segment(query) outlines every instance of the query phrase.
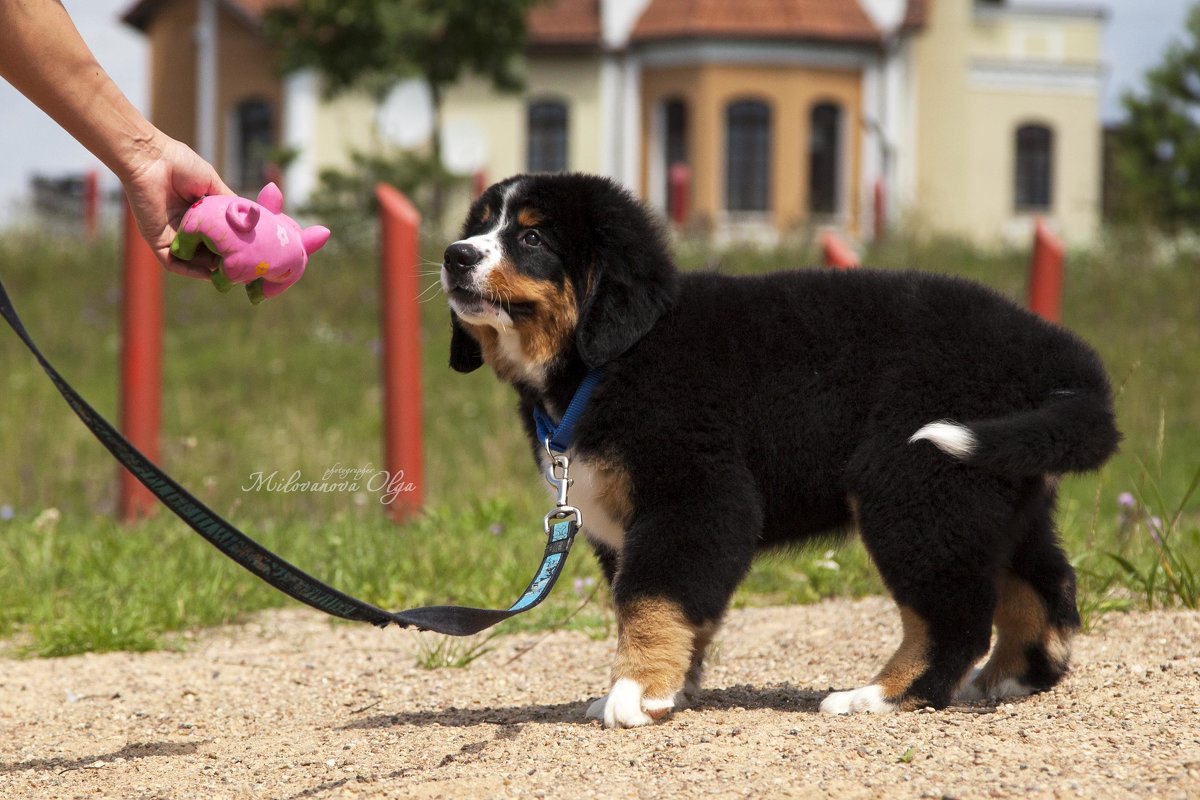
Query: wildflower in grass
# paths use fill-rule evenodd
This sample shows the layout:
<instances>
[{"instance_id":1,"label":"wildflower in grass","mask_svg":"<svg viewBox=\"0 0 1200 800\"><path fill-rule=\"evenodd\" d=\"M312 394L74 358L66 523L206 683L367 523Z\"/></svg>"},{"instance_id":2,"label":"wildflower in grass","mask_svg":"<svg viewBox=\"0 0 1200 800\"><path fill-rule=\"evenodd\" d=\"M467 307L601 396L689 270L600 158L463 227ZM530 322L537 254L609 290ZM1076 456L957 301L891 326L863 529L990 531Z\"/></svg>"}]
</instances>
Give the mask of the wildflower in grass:
<instances>
[{"instance_id":1,"label":"wildflower in grass","mask_svg":"<svg viewBox=\"0 0 1200 800\"><path fill-rule=\"evenodd\" d=\"M587 595L590 590L595 584L595 578L590 577L578 577L574 579L573 588L576 595L582 598Z\"/></svg>"},{"instance_id":2,"label":"wildflower in grass","mask_svg":"<svg viewBox=\"0 0 1200 800\"><path fill-rule=\"evenodd\" d=\"M1138 503L1134 495L1130 492L1126 491L1118 495L1117 502L1119 513L1119 524L1120 528L1123 533L1128 532L1138 517L1139 515Z\"/></svg>"},{"instance_id":3,"label":"wildflower in grass","mask_svg":"<svg viewBox=\"0 0 1200 800\"><path fill-rule=\"evenodd\" d=\"M489 527L489 532L493 535L497 536L502 535L505 531L505 527L502 523L494 522Z\"/></svg>"},{"instance_id":4,"label":"wildflower in grass","mask_svg":"<svg viewBox=\"0 0 1200 800\"><path fill-rule=\"evenodd\" d=\"M13 519L15 515L13 507L8 504L0 505L0 521L9 521Z\"/></svg>"}]
</instances>

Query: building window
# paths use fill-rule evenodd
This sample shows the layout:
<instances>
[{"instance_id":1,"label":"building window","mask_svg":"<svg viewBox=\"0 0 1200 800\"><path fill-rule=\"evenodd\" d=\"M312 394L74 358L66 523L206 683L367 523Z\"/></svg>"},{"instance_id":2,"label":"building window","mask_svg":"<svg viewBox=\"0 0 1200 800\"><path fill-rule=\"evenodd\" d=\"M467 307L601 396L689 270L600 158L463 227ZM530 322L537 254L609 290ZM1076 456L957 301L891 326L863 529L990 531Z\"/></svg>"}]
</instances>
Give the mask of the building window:
<instances>
[{"instance_id":1,"label":"building window","mask_svg":"<svg viewBox=\"0 0 1200 800\"><path fill-rule=\"evenodd\" d=\"M770 207L771 110L766 104L755 101L742 101L728 105L726 117L726 202L728 211L767 211Z\"/></svg>"},{"instance_id":2,"label":"building window","mask_svg":"<svg viewBox=\"0 0 1200 800\"><path fill-rule=\"evenodd\" d=\"M1018 210L1046 210L1053 205L1053 155L1054 135L1050 128L1040 125L1026 125L1017 128L1016 135L1015 182L1015 204Z\"/></svg>"},{"instance_id":3,"label":"building window","mask_svg":"<svg viewBox=\"0 0 1200 800\"><path fill-rule=\"evenodd\" d=\"M530 104L528 111L528 171L533 172L560 172L567 170L568 111L565 104L558 101L540 101Z\"/></svg>"},{"instance_id":4,"label":"building window","mask_svg":"<svg viewBox=\"0 0 1200 800\"><path fill-rule=\"evenodd\" d=\"M669 218L675 219L677 201L686 205L686 199L678 198L672 190L671 169L677 165L687 166L688 162L688 145L687 108L685 102L679 99L670 99L664 105L665 129L664 154L666 169L663 177L665 184L666 209Z\"/></svg>"},{"instance_id":5,"label":"building window","mask_svg":"<svg viewBox=\"0 0 1200 800\"><path fill-rule=\"evenodd\" d=\"M840 199L840 171L842 128L842 113L839 105L823 103L813 106L810 115L809 179L809 211L814 214L832 215L839 211Z\"/></svg>"},{"instance_id":6,"label":"building window","mask_svg":"<svg viewBox=\"0 0 1200 800\"><path fill-rule=\"evenodd\" d=\"M235 159L233 176L236 187L243 190L261 188L270 178L267 173L272 151L275 145L275 114L271 103L259 98L240 101L235 110L233 151Z\"/></svg>"}]
</instances>

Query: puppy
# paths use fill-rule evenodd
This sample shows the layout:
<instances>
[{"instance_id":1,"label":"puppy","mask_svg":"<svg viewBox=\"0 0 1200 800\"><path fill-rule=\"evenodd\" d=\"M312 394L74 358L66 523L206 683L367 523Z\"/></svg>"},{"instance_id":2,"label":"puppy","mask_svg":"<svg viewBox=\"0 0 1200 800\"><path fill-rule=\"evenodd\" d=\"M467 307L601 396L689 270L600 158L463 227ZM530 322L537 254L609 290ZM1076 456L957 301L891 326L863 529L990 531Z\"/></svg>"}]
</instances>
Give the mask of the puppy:
<instances>
[{"instance_id":1,"label":"puppy","mask_svg":"<svg viewBox=\"0 0 1200 800\"><path fill-rule=\"evenodd\" d=\"M1051 688L1067 671L1071 635L1079 627L1074 575L1054 531L1055 484L1063 473L1097 469L1119 444L1108 381L1097 355L1075 336L1028 313L986 288L963 280L916 273L804 270L749 277L678 273L657 222L634 197L606 178L578 174L521 175L492 186L471 207L460 240L446 248L440 279L452 310L451 367L465 373L486 364L516 389L535 454L547 463L531 417L535 408L557 421L588 372L604 368L570 445L571 503L583 512L583 528L610 585L619 625L611 691L587 712L611 728L645 725L695 695L705 653L735 589L760 551L856 528L901 613L903 643L868 686L829 694L820 710L836 714L944 707L955 699L1009 697ZM971 669L988 650L994 625L999 638L983 668Z\"/></svg>"}]
</instances>

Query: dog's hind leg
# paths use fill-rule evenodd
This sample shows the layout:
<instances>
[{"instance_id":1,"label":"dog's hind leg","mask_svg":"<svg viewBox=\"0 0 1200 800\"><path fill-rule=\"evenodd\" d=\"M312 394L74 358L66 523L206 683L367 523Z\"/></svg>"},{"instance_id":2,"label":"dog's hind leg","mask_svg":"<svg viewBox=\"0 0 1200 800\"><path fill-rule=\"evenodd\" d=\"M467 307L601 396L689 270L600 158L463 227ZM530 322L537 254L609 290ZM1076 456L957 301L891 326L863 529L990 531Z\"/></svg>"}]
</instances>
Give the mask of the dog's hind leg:
<instances>
[{"instance_id":1,"label":"dog's hind leg","mask_svg":"<svg viewBox=\"0 0 1200 800\"><path fill-rule=\"evenodd\" d=\"M720 627L720 620L715 620L706 623L698 628L693 642L691 660L685 679L681 695L677 695L677 700L681 703L692 704L698 699L704 671L704 662L710 645Z\"/></svg>"},{"instance_id":2,"label":"dog's hind leg","mask_svg":"<svg viewBox=\"0 0 1200 800\"><path fill-rule=\"evenodd\" d=\"M1071 637L1080 624L1075 598L1075 578L1073 570L1056 540L1053 525L1054 491L1046 484L1018 513L1016 523L1023 535L1012 554L1009 568L998 582L999 599L994 619L997 641L988 662L973 674L956 695L957 700L998 699L1029 694L1052 688L1068 669Z\"/></svg>"},{"instance_id":3,"label":"dog's hind leg","mask_svg":"<svg viewBox=\"0 0 1200 800\"><path fill-rule=\"evenodd\" d=\"M901 453L887 459L873 459L878 469L888 471L855 488L861 537L900 609L904 637L898 649L870 684L854 690L831 693L821 704L821 710L828 713L881 712L946 706L972 665L988 651L996 599L996 579L1010 534L1006 528L1015 498L1015 488L960 469L933 464L920 453Z\"/></svg>"}]
</instances>

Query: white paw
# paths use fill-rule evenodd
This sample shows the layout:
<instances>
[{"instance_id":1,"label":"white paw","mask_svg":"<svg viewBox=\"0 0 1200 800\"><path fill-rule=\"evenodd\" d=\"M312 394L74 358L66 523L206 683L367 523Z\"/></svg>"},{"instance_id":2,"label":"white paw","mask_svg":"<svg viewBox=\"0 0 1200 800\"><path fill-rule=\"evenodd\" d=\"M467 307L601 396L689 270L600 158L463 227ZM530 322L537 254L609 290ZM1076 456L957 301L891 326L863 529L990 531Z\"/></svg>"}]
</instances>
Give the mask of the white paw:
<instances>
[{"instance_id":1,"label":"white paw","mask_svg":"<svg viewBox=\"0 0 1200 800\"><path fill-rule=\"evenodd\" d=\"M1032 688L1014 678L1006 678L985 691L976 680L983 670L977 667L954 694L954 700L958 702L970 702L988 700L999 700L1007 698L1027 696L1032 693Z\"/></svg>"},{"instance_id":2,"label":"white paw","mask_svg":"<svg viewBox=\"0 0 1200 800\"><path fill-rule=\"evenodd\" d=\"M820 706L820 712L834 714L847 714L859 712L888 713L897 710L897 704L889 702L884 698L882 686L873 684L853 690L832 693L823 700Z\"/></svg>"},{"instance_id":3,"label":"white paw","mask_svg":"<svg viewBox=\"0 0 1200 800\"><path fill-rule=\"evenodd\" d=\"M608 728L629 728L647 725L660 718L675 707L674 697L662 698L643 698L643 687L634 680L622 678L614 684L609 694L592 702L585 715L589 718L600 720Z\"/></svg>"}]
</instances>

